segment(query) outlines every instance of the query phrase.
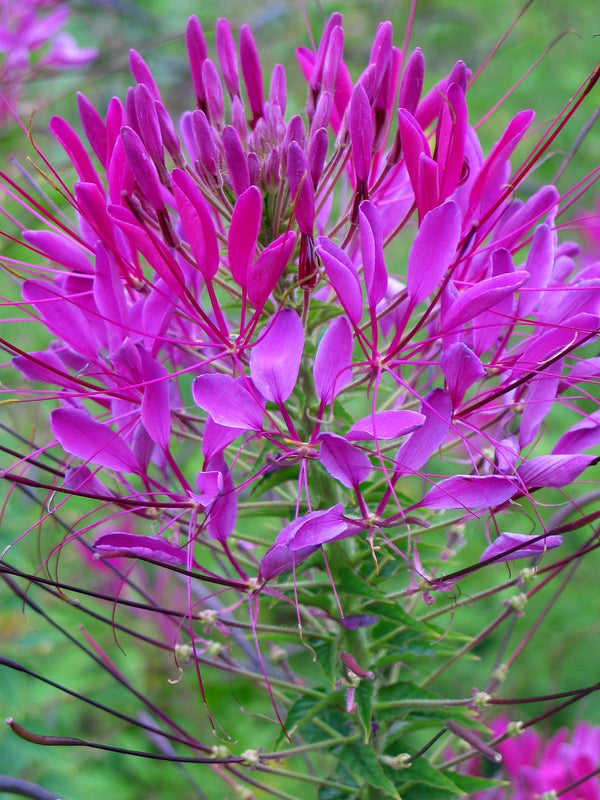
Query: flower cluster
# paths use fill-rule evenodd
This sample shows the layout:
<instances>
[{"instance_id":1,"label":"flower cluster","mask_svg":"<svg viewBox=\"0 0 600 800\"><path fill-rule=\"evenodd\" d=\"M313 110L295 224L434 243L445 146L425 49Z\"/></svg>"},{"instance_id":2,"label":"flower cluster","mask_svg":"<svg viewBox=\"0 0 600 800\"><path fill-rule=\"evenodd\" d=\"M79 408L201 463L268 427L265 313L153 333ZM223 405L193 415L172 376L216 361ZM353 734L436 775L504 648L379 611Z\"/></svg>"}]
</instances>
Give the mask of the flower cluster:
<instances>
[{"instance_id":1,"label":"flower cluster","mask_svg":"<svg viewBox=\"0 0 600 800\"><path fill-rule=\"evenodd\" d=\"M533 797L561 797L567 800L598 800L600 796L600 783L596 772L600 757L600 728L581 722L570 732L564 727L544 742L536 732L530 729L524 731L516 738L509 738L497 746L503 761L502 776L510 780L510 788L498 787L474 796L480 800L528 800ZM515 727L505 718L497 718L492 725L495 734L501 735ZM477 774L479 765L476 759L468 764L471 774Z\"/></svg>"},{"instance_id":2,"label":"flower cluster","mask_svg":"<svg viewBox=\"0 0 600 800\"><path fill-rule=\"evenodd\" d=\"M19 100L24 85L44 69L59 70L73 70L88 64L96 58L98 52L92 48L79 48L71 35L61 31L67 21L69 10L66 4L57 0L1 0L0 5L0 123L9 115L9 109L18 110Z\"/></svg>"},{"instance_id":3,"label":"flower cluster","mask_svg":"<svg viewBox=\"0 0 600 800\"><path fill-rule=\"evenodd\" d=\"M2 260L22 281L22 298L14 305L52 335L47 347L28 350L15 341L4 343L27 387L21 396L48 408L49 435L2 475L17 486L52 492L51 519L75 497L92 503L52 554L70 541L91 538L97 558L151 563L172 575L182 603L179 625L161 629L179 655L185 646L195 663L233 669L231 659L205 635L206 608L219 620L219 634L236 641L234 615L247 600L255 643L262 595L323 637L348 635L355 652L334 653L331 686L346 689L346 711L361 715L365 740L394 733L392 717L370 718L359 683L385 680L397 685L389 624L412 627L396 600L452 588L461 573L438 574L477 523L490 538L477 544L483 563L527 557L539 561L572 525L548 527L536 499L543 490L563 490L593 473L600 436L600 408L585 385L597 382L600 362L588 352L600 326L600 264L580 265L576 243L559 239L557 220L568 203L551 184L517 198L517 190L595 83L594 75L516 169L509 162L530 131L533 112L518 112L485 154L467 111L470 72L462 61L427 92L422 51L402 52L393 44L391 22L379 25L366 70L354 82L343 60L344 31L340 14L331 15L316 51L300 47L297 58L309 86L305 114L286 117L286 72L280 64L271 73L268 92L252 32L242 25L237 46L227 20L216 22L216 61L210 57L199 20L190 18L186 38L195 102L176 125L145 61L133 50L129 62L135 85L101 114L83 94L77 98L83 137L65 119L54 117L49 126L77 173L73 185L39 153L50 181L75 214L70 218L3 175L9 201L31 215L31 224L17 223L21 251ZM282 717L268 680L273 676L259 653L259 680L267 682L277 717ZM311 590L323 573L333 586L326 602ZM544 424L556 407L567 411L547 435ZM394 583L389 597L375 588L377 575ZM586 504L565 494L568 514ZM414 630L426 637L442 634L419 623ZM379 789L390 792L391 778L381 770Z\"/></svg>"}]
</instances>

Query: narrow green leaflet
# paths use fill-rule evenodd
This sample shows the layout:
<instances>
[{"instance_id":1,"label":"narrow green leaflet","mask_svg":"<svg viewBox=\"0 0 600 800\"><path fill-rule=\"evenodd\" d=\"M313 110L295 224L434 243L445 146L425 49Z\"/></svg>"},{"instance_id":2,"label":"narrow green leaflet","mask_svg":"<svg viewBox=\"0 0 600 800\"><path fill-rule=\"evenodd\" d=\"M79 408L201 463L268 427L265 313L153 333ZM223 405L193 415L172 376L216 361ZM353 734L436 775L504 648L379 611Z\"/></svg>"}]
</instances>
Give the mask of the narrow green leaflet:
<instances>
[{"instance_id":1,"label":"narrow green leaflet","mask_svg":"<svg viewBox=\"0 0 600 800\"><path fill-rule=\"evenodd\" d=\"M358 778L360 782L382 791L387 795L397 800L401 800L400 796L395 787L394 782L386 774L373 749L367 745L354 744L350 746L346 745L337 752L338 760L346 766L349 771Z\"/></svg>"}]
</instances>

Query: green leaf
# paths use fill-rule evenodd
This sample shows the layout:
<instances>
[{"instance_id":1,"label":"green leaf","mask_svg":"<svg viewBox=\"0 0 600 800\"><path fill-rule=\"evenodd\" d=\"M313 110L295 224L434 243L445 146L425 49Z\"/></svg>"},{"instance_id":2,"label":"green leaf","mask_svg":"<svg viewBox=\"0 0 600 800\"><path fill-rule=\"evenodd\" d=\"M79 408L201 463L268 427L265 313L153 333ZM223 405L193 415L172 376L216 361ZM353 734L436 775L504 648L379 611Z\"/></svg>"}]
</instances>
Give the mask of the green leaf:
<instances>
[{"instance_id":1,"label":"green leaf","mask_svg":"<svg viewBox=\"0 0 600 800\"><path fill-rule=\"evenodd\" d=\"M275 469L263 475L258 481L254 482L250 496L250 500L254 500L259 497L270 491L276 487L288 481L297 481L298 475L298 466L294 465L280 469Z\"/></svg>"},{"instance_id":2,"label":"green leaf","mask_svg":"<svg viewBox=\"0 0 600 800\"><path fill-rule=\"evenodd\" d=\"M470 795L471 794L499 787L507 787L510 783L507 781L473 776L456 773L449 771L443 771L443 774L450 778L462 791Z\"/></svg>"},{"instance_id":3,"label":"green leaf","mask_svg":"<svg viewBox=\"0 0 600 800\"><path fill-rule=\"evenodd\" d=\"M328 642L323 642L313 645L313 649L316 655L318 665L333 685L339 677L338 652L338 641L330 641Z\"/></svg>"},{"instance_id":4,"label":"green leaf","mask_svg":"<svg viewBox=\"0 0 600 800\"><path fill-rule=\"evenodd\" d=\"M311 299L307 324L308 330L312 332L316 327L331 319L344 314L343 308L333 303L329 303L322 301Z\"/></svg>"},{"instance_id":5,"label":"green leaf","mask_svg":"<svg viewBox=\"0 0 600 800\"><path fill-rule=\"evenodd\" d=\"M344 695L343 691L339 690L334 692L330 691L319 700L312 698L300 697L290 709L286 718L286 727L288 734L292 734L295 729L299 729L310 720L316 716L321 716L325 710L338 706L339 707L344 705Z\"/></svg>"},{"instance_id":6,"label":"green leaf","mask_svg":"<svg viewBox=\"0 0 600 800\"><path fill-rule=\"evenodd\" d=\"M463 795L464 791L461 788L453 779L454 776L430 765L428 761L424 758L419 758L412 763L408 768L396 771L389 767L385 767L385 772L392 777L396 775L396 783L398 783L398 778L402 778L407 789L416 784L429 787L427 792L423 792L422 797L430 798L429 788L437 789L449 794L452 796ZM400 786L400 790L404 797L404 790Z\"/></svg>"},{"instance_id":7,"label":"green leaf","mask_svg":"<svg viewBox=\"0 0 600 800\"><path fill-rule=\"evenodd\" d=\"M400 796L396 790L393 781L388 778L373 749L367 745L354 744L350 746L346 745L337 752L338 759L358 780L360 784L369 786L379 789L395 799L400 800Z\"/></svg>"}]
</instances>

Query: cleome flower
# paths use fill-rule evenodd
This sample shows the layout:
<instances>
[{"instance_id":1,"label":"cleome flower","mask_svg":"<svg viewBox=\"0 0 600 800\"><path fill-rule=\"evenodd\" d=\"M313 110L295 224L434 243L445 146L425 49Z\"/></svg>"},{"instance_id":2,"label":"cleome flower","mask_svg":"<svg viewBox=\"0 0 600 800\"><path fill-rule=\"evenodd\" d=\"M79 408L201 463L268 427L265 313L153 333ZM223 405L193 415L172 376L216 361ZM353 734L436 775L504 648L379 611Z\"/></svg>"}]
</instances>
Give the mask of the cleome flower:
<instances>
[{"instance_id":1,"label":"cleome flower","mask_svg":"<svg viewBox=\"0 0 600 800\"><path fill-rule=\"evenodd\" d=\"M276 64L267 82L251 31L243 24L237 44L228 21L218 20L212 57L198 19L190 18L185 35L191 74L190 110L175 122L142 55L130 52L131 85L124 99L113 97L103 111L79 94L80 132L57 116L49 127L74 169L74 183L38 150L42 173L56 189L67 215L2 173L10 214L4 235L14 243L2 262L21 283L20 322L47 330L48 346L31 350L14 339L2 342L20 376L19 399L37 402L48 420L46 437L2 474L6 481L51 492L58 510L74 495L91 502L90 519L75 524L68 538L93 541L97 558L148 561L186 581L188 618L182 622L197 666L212 651L194 631L194 609L205 601L224 613L222 629L228 629L232 612L247 602L255 641L260 595L298 608L297 570L310 579L325 569L338 610L303 606L305 617L345 619L336 581L344 565L400 563L400 595L454 588L459 574L441 575L439 531L478 528L481 565L524 557L540 559L561 543L561 530L547 526L538 498L556 497L583 516L574 484L596 477L600 408L587 386L598 382L598 365L589 348L600 328L600 264L580 261L578 244L563 239L559 219L570 202L551 184L529 191L525 180L598 79L593 73L555 124L538 141L531 132L533 111L519 111L485 153L467 109L471 72L462 61L427 92L423 53L395 48L391 22L379 25L367 67L355 81L344 63L344 32L340 13L329 18L318 47L296 53L309 90L304 114L287 115L286 70ZM348 608L348 630L373 626L379 614ZM228 607L199 587L204 581L233 599ZM59 466L40 472L38 455L55 457Z\"/></svg>"}]
</instances>

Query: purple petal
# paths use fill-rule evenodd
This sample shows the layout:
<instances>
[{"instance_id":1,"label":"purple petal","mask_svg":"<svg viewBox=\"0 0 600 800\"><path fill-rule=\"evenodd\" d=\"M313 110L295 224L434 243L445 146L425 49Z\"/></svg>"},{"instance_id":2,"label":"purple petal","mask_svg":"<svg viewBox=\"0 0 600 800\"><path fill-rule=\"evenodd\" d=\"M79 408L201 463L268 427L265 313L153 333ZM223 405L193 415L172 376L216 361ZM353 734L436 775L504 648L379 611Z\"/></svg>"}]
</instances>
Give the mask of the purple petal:
<instances>
[{"instance_id":1,"label":"purple petal","mask_svg":"<svg viewBox=\"0 0 600 800\"><path fill-rule=\"evenodd\" d=\"M552 370L549 374L543 371L533 377L528 381L527 392L524 398L524 405L519 428L519 442L521 449L532 443L538 434L541 424L554 405L563 364L562 359L554 364Z\"/></svg>"},{"instance_id":2,"label":"purple petal","mask_svg":"<svg viewBox=\"0 0 600 800\"><path fill-rule=\"evenodd\" d=\"M120 472L139 472L139 467L137 460L124 440L106 425L99 422L91 417L86 411L70 408L54 409L50 414L50 422L52 431L65 451L86 461Z\"/></svg>"},{"instance_id":3,"label":"purple petal","mask_svg":"<svg viewBox=\"0 0 600 800\"><path fill-rule=\"evenodd\" d=\"M199 107L204 106L205 96L205 90L202 75L202 70L203 64L208 54L204 36L201 24L196 16L192 16L188 21L186 28L186 45L194 89Z\"/></svg>"},{"instance_id":4,"label":"purple petal","mask_svg":"<svg viewBox=\"0 0 600 800\"><path fill-rule=\"evenodd\" d=\"M500 303L507 297L513 296L518 288L522 286L530 277L526 271L518 271L511 274L503 274L481 281L462 292L444 317L443 326L445 331L451 331L461 326L483 312L494 307Z\"/></svg>"},{"instance_id":5,"label":"purple petal","mask_svg":"<svg viewBox=\"0 0 600 800\"><path fill-rule=\"evenodd\" d=\"M515 482L502 476L464 476L458 475L441 481L431 489L418 505L433 509L468 509L466 510L495 507L502 504L515 494L518 488Z\"/></svg>"},{"instance_id":6,"label":"purple petal","mask_svg":"<svg viewBox=\"0 0 600 800\"><path fill-rule=\"evenodd\" d=\"M197 473L196 480L196 485L198 489L198 494L194 494L194 500L207 508L223 490L223 474L218 470L210 470Z\"/></svg>"},{"instance_id":7,"label":"purple petal","mask_svg":"<svg viewBox=\"0 0 600 800\"><path fill-rule=\"evenodd\" d=\"M559 488L570 484L589 466L597 461L597 457L592 455L572 454L561 455L557 454L535 457L522 464L517 471L518 476L527 489L546 487Z\"/></svg>"},{"instance_id":8,"label":"purple petal","mask_svg":"<svg viewBox=\"0 0 600 800\"><path fill-rule=\"evenodd\" d=\"M373 124L372 113L367 94L362 85L358 84L353 89L350 102L349 121L349 127L352 146L352 154L357 181L367 184L370 170L373 140Z\"/></svg>"},{"instance_id":9,"label":"purple petal","mask_svg":"<svg viewBox=\"0 0 600 800\"><path fill-rule=\"evenodd\" d=\"M209 536L216 541L224 542L234 529L237 518L237 496L231 473L221 452L206 464L209 471L216 470L221 474L223 485L222 491L212 505L208 516L207 527Z\"/></svg>"},{"instance_id":10,"label":"purple petal","mask_svg":"<svg viewBox=\"0 0 600 800\"><path fill-rule=\"evenodd\" d=\"M291 202L294 208L294 212L300 231L307 235L312 235L313 231L315 214L314 205L314 188L312 180L309 174L307 161L301 146L295 141L291 141L287 150L286 165Z\"/></svg>"},{"instance_id":11,"label":"purple petal","mask_svg":"<svg viewBox=\"0 0 600 800\"><path fill-rule=\"evenodd\" d=\"M399 94L399 108L407 109L409 113L414 114L420 99L424 81L425 64L423 55L420 48L416 48L407 61L401 80Z\"/></svg>"},{"instance_id":12,"label":"purple petal","mask_svg":"<svg viewBox=\"0 0 600 800\"><path fill-rule=\"evenodd\" d=\"M548 284L554 263L555 253L556 235L547 224L541 224L535 230L527 258L526 267L530 277L525 291L521 292L517 312L519 316L525 317L536 307Z\"/></svg>"},{"instance_id":13,"label":"purple petal","mask_svg":"<svg viewBox=\"0 0 600 800\"><path fill-rule=\"evenodd\" d=\"M433 209L426 214L419 228L409 255L407 273L407 290L412 303L416 304L427 298L439 285L448 267L454 259L461 232L461 220L458 206L453 201L447 201L443 204Z\"/></svg>"},{"instance_id":14,"label":"purple petal","mask_svg":"<svg viewBox=\"0 0 600 800\"><path fill-rule=\"evenodd\" d=\"M235 45L230 26L227 20L223 18L219 18L216 23L215 42L224 81L228 92L231 97L240 95L237 57Z\"/></svg>"},{"instance_id":15,"label":"purple petal","mask_svg":"<svg viewBox=\"0 0 600 800\"><path fill-rule=\"evenodd\" d=\"M250 178L247 158L239 135L235 128L231 125L227 125L223 128L222 135L222 143L229 174L229 178L233 187L236 197L240 196L250 187Z\"/></svg>"},{"instance_id":16,"label":"purple petal","mask_svg":"<svg viewBox=\"0 0 600 800\"><path fill-rule=\"evenodd\" d=\"M43 319L46 326L55 336L74 350L92 361L96 361L98 348L93 336L87 315L63 294L63 290L57 286L52 285L42 281L32 280L26 280L23 284L22 290L23 298L34 306Z\"/></svg>"},{"instance_id":17,"label":"purple petal","mask_svg":"<svg viewBox=\"0 0 600 800\"><path fill-rule=\"evenodd\" d=\"M570 428L559 440L553 449L553 453L577 453L585 450L600 443L600 411L595 411L586 418L581 420Z\"/></svg>"},{"instance_id":18,"label":"purple petal","mask_svg":"<svg viewBox=\"0 0 600 800\"><path fill-rule=\"evenodd\" d=\"M93 545L98 554L104 558L125 557L156 561L161 563L179 566L187 564L187 550L157 537L137 535L126 533L109 533L99 537Z\"/></svg>"},{"instance_id":19,"label":"purple petal","mask_svg":"<svg viewBox=\"0 0 600 800\"><path fill-rule=\"evenodd\" d=\"M221 425L214 421L211 416L208 416L205 425L203 434L201 447L202 453L207 460L212 460L218 453L222 453L225 448L237 438L246 432L246 428L238 428Z\"/></svg>"},{"instance_id":20,"label":"purple petal","mask_svg":"<svg viewBox=\"0 0 600 800\"><path fill-rule=\"evenodd\" d=\"M264 414L263 409L250 392L230 376L218 374L205 374L195 379L192 386L192 392L195 402L208 413L210 414L214 421L221 425L232 428L241 428L245 430L261 430Z\"/></svg>"},{"instance_id":21,"label":"purple petal","mask_svg":"<svg viewBox=\"0 0 600 800\"><path fill-rule=\"evenodd\" d=\"M462 342L456 342L445 350L440 360L440 366L446 381L446 385L451 397L454 407L458 406L462 400L467 389L486 375L486 371L482 363L469 347Z\"/></svg>"},{"instance_id":22,"label":"purple petal","mask_svg":"<svg viewBox=\"0 0 600 800\"><path fill-rule=\"evenodd\" d=\"M176 202L185 236L191 248L197 267L206 279L212 279L218 270L219 260L219 250L215 227L210 210L197 185L191 177L183 170L177 169L172 171L173 189Z\"/></svg>"},{"instance_id":23,"label":"purple petal","mask_svg":"<svg viewBox=\"0 0 600 800\"><path fill-rule=\"evenodd\" d=\"M248 271L254 257L259 232L262 220L262 196L257 186L250 186L237 200L234 207L228 235L228 249L229 263L233 279L244 289L248 283Z\"/></svg>"},{"instance_id":24,"label":"purple petal","mask_svg":"<svg viewBox=\"0 0 600 800\"><path fill-rule=\"evenodd\" d=\"M262 310L266 301L288 264L292 256L296 241L296 234L292 231L288 231L266 247L248 270L248 298L257 310Z\"/></svg>"},{"instance_id":25,"label":"purple petal","mask_svg":"<svg viewBox=\"0 0 600 800\"><path fill-rule=\"evenodd\" d=\"M379 617L363 614L365 615L352 615L346 616L340 619L340 622L343 627L348 630L354 630L375 624L379 621Z\"/></svg>"},{"instance_id":26,"label":"purple petal","mask_svg":"<svg viewBox=\"0 0 600 800\"><path fill-rule=\"evenodd\" d=\"M141 191L152 207L158 211L164 209L165 205L158 173L146 147L135 130L127 125L122 127L121 136L124 152L135 179Z\"/></svg>"},{"instance_id":27,"label":"purple petal","mask_svg":"<svg viewBox=\"0 0 600 800\"><path fill-rule=\"evenodd\" d=\"M274 544L267 552L261 562L259 570L259 580L268 580L287 571L313 553L323 544L345 536L348 530L348 525L343 516L343 508L340 503L326 510L311 512L287 525L278 535Z\"/></svg>"},{"instance_id":28,"label":"purple petal","mask_svg":"<svg viewBox=\"0 0 600 800\"><path fill-rule=\"evenodd\" d=\"M326 237L320 236L317 241L318 245L317 250L325 268L329 280L335 291L351 322L356 325L361 321L363 306L361 284L358 274L354 266L346 254L341 248Z\"/></svg>"},{"instance_id":29,"label":"purple petal","mask_svg":"<svg viewBox=\"0 0 600 800\"><path fill-rule=\"evenodd\" d=\"M548 550L560 546L562 542L562 537L558 535L550 535L540 538L539 536L505 532L500 534L494 542L485 549L480 558L480 562L493 558L495 562L505 562L526 557L541 557Z\"/></svg>"},{"instance_id":30,"label":"purple petal","mask_svg":"<svg viewBox=\"0 0 600 800\"><path fill-rule=\"evenodd\" d=\"M348 319L344 316L335 319L324 334L318 347L313 367L313 372L316 392L321 401L326 405L332 402L337 395L352 379L352 373L351 366L352 362L353 340L352 330Z\"/></svg>"},{"instance_id":31,"label":"purple petal","mask_svg":"<svg viewBox=\"0 0 600 800\"><path fill-rule=\"evenodd\" d=\"M88 255L73 241L65 234L59 234L49 230L24 230L21 235L24 240L43 253L51 260L59 263L76 272L91 273L93 268Z\"/></svg>"},{"instance_id":32,"label":"purple petal","mask_svg":"<svg viewBox=\"0 0 600 800\"><path fill-rule=\"evenodd\" d=\"M449 394L440 389L436 389L424 398L421 408L421 413L425 418L424 424L413 433L401 446L396 456L395 469L401 475L407 475L417 472L442 443L449 431L452 412L452 403Z\"/></svg>"},{"instance_id":33,"label":"purple petal","mask_svg":"<svg viewBox=\"0 0 600 800\"><path fill-rule=\"evenodd\" d=\"M165 366L154 359L143 349L141 349L142 373L144 382L141 409L141 419L147 432L154 442L164 449L168 449L171 433L171 424L169 390L169 373Z\"/></svg>"},{"instance_id":34,"label":"purple petal","mask_svg":"<svg viewBox=\"0 0 600 800\"><path fill-rule=\"evenodd\" d=\"M346 435L346 439L356 441L365 440L394 439L413 432L425 424L426 417L421 413L408 410L390 410L376 413L357 421Z\"/></svg>"},{"instance_id":35,"label":"purple petal","mask_svg":"<svg viewBox=\"0 0 600 800\"><path fill-rule=\"evenodd\" d=\"M258 390L266 399L276 403L283 403L291 394L296 384L304 346L304 329L299 316L293 309L284 309L276 315L266 331L251 351L250 371L253 382Z\"/></svg>"},{"instance_id":36,"label":"purple petal","mask_svg":"<svg viewBox=\"0 0 600 800\"><path fill-rule=\"evenodd\" d=\"M372 470L371 463L367 455L342 437L331 433L321 433L318 438L320 445L319 459L330 475L348 488L356 487L369 476Z\"/></svg>"},{"instance_id":37,"label":"purple petal","mask_svg":"<svg viewBox=\"0 0 600 800\"><path fill-rule=\"evenodd\" d=\"M383 298L387 289L388 279L383 250L383 235L380 215L376 206L369 201L360 202L359 211L360 241L366 288L370 308L374 309Z\"/></svg>"},{"instance_id":38,"label":"purple petal","mask_svg":"<svg viewBox=\"0 0 600 800\"><path fill-rule=\"evenodd\" d=\"M264 85L261 66L255 42L249 27L243 23L240 30L239 47L242 73L247 95L255 121L263 115L264 95Z\"/></svg>"}]
</instances>

